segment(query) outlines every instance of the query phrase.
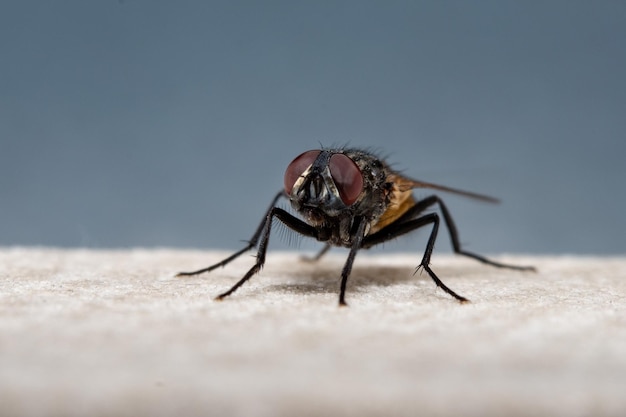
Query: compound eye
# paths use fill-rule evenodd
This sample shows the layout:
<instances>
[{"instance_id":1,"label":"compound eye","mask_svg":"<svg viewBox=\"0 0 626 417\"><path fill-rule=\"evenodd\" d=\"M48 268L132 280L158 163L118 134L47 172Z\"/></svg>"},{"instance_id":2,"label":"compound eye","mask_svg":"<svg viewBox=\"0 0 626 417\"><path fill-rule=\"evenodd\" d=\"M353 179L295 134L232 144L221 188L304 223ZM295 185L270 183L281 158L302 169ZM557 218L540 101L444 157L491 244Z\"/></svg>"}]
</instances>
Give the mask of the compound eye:
<instances>
[{"instance_id":1,"label":"compound eye","mask_svg":"<svg viewBox=\"0 0 626 417\"><path fill-rule=\"evenodd\" d=\"M288 166L285 172L284 181L285 192L290 195L294 185L296 182L309 167L313 164L320 153L320 150L311 150L303 153L296 157Z\"/></svg>"},{"instance_id":2,"label":"compound eye","mask_svg":"<svg viewBox=\"0 0 626 417\"><path fill-rule=\"evenodd\" d=\"M363 177L361 171L352 159L343 154L334 154L330 159L330 170L332 177L339 192L341 199L345 205L349 206L355 202L363 190Z\"/></svg>"}]
</instances>

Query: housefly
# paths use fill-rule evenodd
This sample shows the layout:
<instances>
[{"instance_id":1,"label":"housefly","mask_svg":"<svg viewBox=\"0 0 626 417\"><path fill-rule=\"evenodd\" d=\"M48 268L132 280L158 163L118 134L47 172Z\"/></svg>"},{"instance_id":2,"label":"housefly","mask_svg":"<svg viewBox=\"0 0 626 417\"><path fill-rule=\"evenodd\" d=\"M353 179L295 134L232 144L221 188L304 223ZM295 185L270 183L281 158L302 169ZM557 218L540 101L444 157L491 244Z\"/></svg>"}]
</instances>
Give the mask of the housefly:
<instances>
[{"instance_id":1,"label":"housefly","mask_svg":"<svg viewBox=\"0 0 626 417\"><path fill-rule=\"evenodd\" d=\"M532 271L534 267L518 266L499 263L461 248L458 232L448 209L439 196L433 195L417 201L411 191L416 188L424 188L451 193L487 202L498 202L491 197L409 178L395 171L382 159L367 150L342 148L334 149L309 150L296 157L287 167L284 177L284 188L273 199L262 221L245 247L215 265L192 272L181 272L176 276L189 276L211 271L227 264L247 251L258 247L255 263L244 276L227 291L215 297L220 300L230 295L261 269L264 264L273 221L276 219L299 234L326 243L315 259L319 259L331 246L348 247L349 253L341 273L339 304L346 305L345 298L346 286L357 252L388 241L423 227L430 227L430 233L422 259L416 271L423 269L441 289L460 302L469 301L447 287L429 266L441 220L447 228L454 252L496 267ZM280 198L287 198L299 218L276 206ZM441 214L425 211L437 205Z\"/></svg>"}]
</instances>

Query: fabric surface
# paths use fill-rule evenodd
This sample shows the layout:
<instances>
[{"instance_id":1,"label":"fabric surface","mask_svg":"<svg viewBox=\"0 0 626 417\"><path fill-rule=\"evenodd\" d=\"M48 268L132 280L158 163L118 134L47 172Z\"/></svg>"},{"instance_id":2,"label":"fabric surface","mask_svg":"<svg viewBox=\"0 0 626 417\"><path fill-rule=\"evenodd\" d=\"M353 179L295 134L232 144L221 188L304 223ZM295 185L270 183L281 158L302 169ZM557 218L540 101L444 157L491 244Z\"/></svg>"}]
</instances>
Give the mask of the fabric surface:
<instances>
[{"instance_id":1,"label":"fabric surface","mask_svg":"<svg viewBox=\"0 0 626 417\"><path fill-rule=\"evenodd\" d=\"M537 266L537 273L496 269L462 257L434 253L432 267L449 287L472 301L462 305L437 288L426 273L412 275L420 254L359 254L348 285L347 308L338 308L339 275L347 253L336 250L317 263L302 262L297 253L269 253L265 268L230 297L220 302L212 299L235 283L255 261L246 254L226 267L196 277L174 278L176 272L202 268L222 259L226 252L171 250L67 250L44 248L0 248L0 415L15 416L124 416L219 415L272 416L465 415L482 416L549 415L569 416L626 415L626 258L499 256L500 261Z\"/></svg>"}]
</instances>

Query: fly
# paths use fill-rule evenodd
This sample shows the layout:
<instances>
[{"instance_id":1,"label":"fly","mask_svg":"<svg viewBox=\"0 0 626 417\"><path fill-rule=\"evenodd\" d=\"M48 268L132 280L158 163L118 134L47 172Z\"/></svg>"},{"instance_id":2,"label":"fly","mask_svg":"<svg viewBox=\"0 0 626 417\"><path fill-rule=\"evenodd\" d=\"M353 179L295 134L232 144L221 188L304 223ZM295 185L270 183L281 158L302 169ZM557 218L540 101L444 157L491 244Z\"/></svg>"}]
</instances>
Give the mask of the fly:
<instances>
[{"instance_id":1,"label":"fly","mask_svg":"<svg viewBox=\"0 0 626 417\"><path fill-rule=\"evenodd\" d=\"M211 271L227 264L247 251L258 247L255 263L244 276L227 291L215 297L220 300L230 295L260 270L264 264L271 231L272 222L276 219L299 234L325 243L316 260L334 246L349 248L348 257L342 269L339 297L339 305L346 305L345 297L346 287L357 252L391 240L420 228L430 226L430 233L422 259L415 272L421 269L427 272L437 286L461 303L469 300L447 287L429 266L442 217L448 230L454 252L496 267L520 270L534 270L533 267L504 264L465 250L461 248L458 232L448 209L439 196L433 195L420 200L415 199L412 192L413 188L425 188L452 193L494 204L497 200L491 197L409 178L394 171L380 158L366 150L341 148L306 151L295 158L287 167L284 177L284 189L276 194L259 226L245 247L218 263L203 269L191 272L181 272L177 276L191 276ZM287 198L301 219L276 206L280 198ZM441 216L435 212L425 213L432 206L438 206Z\"/></svg>"}]
</instances>

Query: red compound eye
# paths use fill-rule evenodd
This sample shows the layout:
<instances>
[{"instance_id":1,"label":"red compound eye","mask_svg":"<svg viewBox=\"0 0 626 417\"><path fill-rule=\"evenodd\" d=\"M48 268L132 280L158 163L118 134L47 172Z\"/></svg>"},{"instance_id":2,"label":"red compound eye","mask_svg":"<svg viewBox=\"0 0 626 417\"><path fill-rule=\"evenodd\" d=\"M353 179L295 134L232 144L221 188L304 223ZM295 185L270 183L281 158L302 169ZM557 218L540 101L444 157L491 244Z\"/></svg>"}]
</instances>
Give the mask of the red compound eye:
<instances>
[{"instance_id":1,"label":"red compound eye","mask_svg":"<svg viewBox=\"0 0 626 417\"><path fill-rule=\"evenodd\" d=\"M308 167L313 164L320 152L319 150L311 150L303 153L296 157L288 166L285 172L284 179L284 184L285 190L288 195L290 194L295 183Z\"/></svg>"},{"instance_id":2,"label":"red compound eye","mask_svg":"<svg viewBox=\"0 0 626 417\"><path fill-rule=\"evenodd\" d=\"M340 194L341 199L345 205L350 205L356 201L363 189L363 177L359 168L352 159L343 154L334 154L330 159L330 172Z\"/></svg>"}]
</instances>

